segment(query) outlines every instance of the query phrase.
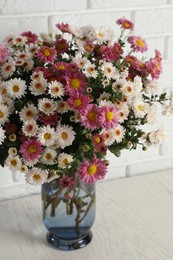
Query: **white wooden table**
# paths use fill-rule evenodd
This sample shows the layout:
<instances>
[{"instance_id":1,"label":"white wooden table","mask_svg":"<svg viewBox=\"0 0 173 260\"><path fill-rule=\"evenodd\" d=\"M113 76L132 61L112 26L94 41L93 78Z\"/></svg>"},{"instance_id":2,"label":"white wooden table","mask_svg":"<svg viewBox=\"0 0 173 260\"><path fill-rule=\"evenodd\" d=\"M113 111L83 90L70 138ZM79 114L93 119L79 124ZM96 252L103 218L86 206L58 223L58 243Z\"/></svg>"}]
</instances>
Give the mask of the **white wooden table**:
<instances>
[{"instance_id":1,"label":"white wooden table","mask_svg":"<svg viewBox=\"0 0 173 260\"><path fill-rule=\"evenodd\" d=\"M46 230L42 223L40 195L38 195L7 201L0 202L0 260L79 260L77 259L87 260L173 260L173 171L164 173L158 173L98 183L97 186L97 215L93 229L93 241L86 247L79 250L68 252L60 251L53 248L48 245L46 239Z\"/></svg>"}]
</instances>

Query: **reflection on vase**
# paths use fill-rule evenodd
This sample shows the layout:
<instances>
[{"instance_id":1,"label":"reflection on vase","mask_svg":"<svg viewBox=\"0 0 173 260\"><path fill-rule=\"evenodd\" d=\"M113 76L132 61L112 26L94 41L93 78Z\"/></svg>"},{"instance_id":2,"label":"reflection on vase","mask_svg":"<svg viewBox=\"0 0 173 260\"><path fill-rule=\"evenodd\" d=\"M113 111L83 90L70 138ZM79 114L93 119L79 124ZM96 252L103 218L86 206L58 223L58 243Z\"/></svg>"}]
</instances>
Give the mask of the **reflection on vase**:
<instances>
[{"instance_id":1,"label":"reflection on vase","mask_svg":"<svg viewBox=\"0 0 173 260\"><path fill-rule=\"evenodd\" d=\"M47 238L48 242L49 242L56 247L63 250L72 250L84 247L91 241L92 235L91 228L94 222L95 216L95 184L89 185L80 181L71 189L70 193L67 194L65 189L59 186L57 180L54 180L50 183L46 183L42 185L43 216L44 223L49 232L48 231Z\"/></svg>"}]
</instances>

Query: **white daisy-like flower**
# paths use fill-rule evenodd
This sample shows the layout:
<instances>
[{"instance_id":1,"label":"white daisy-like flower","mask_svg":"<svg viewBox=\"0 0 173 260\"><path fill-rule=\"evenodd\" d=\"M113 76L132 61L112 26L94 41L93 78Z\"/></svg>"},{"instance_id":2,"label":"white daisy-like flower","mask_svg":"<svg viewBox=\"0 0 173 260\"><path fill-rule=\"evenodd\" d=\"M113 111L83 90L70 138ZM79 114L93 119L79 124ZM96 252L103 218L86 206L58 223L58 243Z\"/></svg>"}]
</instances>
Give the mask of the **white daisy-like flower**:
<instances>
[{"instance_id":1,"label":"white daisy-like flower","mask_svg":"<svg viewBox=\"0 0 173 260\"><path fill-rule=\"evenodd\" d=\"M14 40L16 37L16 35L12 34L11 34L4 39L4 43L5 45L10 47L10 46L14 45Z\"/></svg>"},{"instance_id":2,"label":"white daisy-like flower","mask_svg":"<svg viewBox=\"0 0 173 260\"><path fill-rule=\"evenodd\" d=\"M151 111L147 113L146 117L147 123L152 124L154 124L156 121L156 112L153 110L151 110Z\"/></svg>"},{"instance_id":3,"label":"white daisy-like flower","mask_svg":"<svg viewBox=\"0 0 173 260\"><path fill-rule=\"evenodd\" d=\"M5 137L5 132L3 128L1 126L0 129L0 144L1 146L4 141Z\"/></svg>"},{"instance_id":4,"label":"white daisy-like flower","mask_svg":"<svg viewBox=\"0 0 173 260\"><path fill-rule=\"evenodd\" d=\"M95 64L90 63L92 62L88 62L85 67L84 73L86 76L87 77L91 77L96 78L98 74L97 70L94 68L96 67Z\"/></svg>"},{"instance_id":5,"label":"white daisy-like flower","mask_svg":"<svg viewBox=\"0 0 173 260\"><path fill-rule=\"evenodd\" d=\"M124 128L120 125L119 125L113 129L115 137L116 142L119 143L121 142L125 134Z\"/></svg>"},{"instance_id":6,"label":"white daisy-like flower","mask_svg":"<svg viewBox=\"0 0 173 260\"><path fill-rule=\"evenodd\" d=\"M123 85L122 90L123 94L128 97L132 97L135 93L134 84L132 82L128 81L125 81L127 82Z\"/></svg>"},{"instance_id":7,"label":"white daisy-like flower","mask_svg":"<svg viewBox=\"0 0 173 260\"><path fill-rule=\"evenodd\" d=\"M89 61L86 57L82 57L82 54L81 53L77 53L75 57L74 56L73 60L77 65L80 69L82 69L86 66Z\"/></svg>"},{"instance_id":8,"label":"white daisy-like flower","mask_svg":"<svg viewBox=\"0 0 173 260\"><path fill-rule=\"evenodd\" d=\"M16 59L25 60L23 61L30 59L31 57L31 53L28 51L24 52L19 50L16 52L15 53L16 58L14 59Z\"/></svg>"},{"instance_id":9,"label":"white daisy-like flower","mask_svg":"<svg viewBox=\"0 0 173 260\"><path fill-rule=\"evenodd\" d=\"M58 97L59 98L63 96L65 92L63 84L57 81L54 81L48 84L48 91L51 96L51 97L56 98Z\"/></svg>"},{"instance_id":10,"label":"white daisy-like flower","mask_svg":"<svg viewBox=\"0 0 173 260\"><path fill-rule=\"evenodd\" d=\"M109 129L107 130L106 130L102 132L104 140L105 145L108 146L112 145L115 140L115 136L114 131L113 129Z\"/></svg>"},{"instance_id":11,"label":"white daisy-like flower","mask_svg":"<svg viewBox=\"0 0 173 260\"><path fill-rule=\"evenodd\" d=\"M133 103L133 107L134 111L136 117L144 117L145 113L146 115L144 108L145 103L144 103L142 99L138 98L140 99L136 98Z\"/></svg>"},{"instance_id":12,"label":"white daisy-like flower","mask_svg":"<svg viewBox=\"0 0 173 260\"><path fill-rule=\"evenodd\" d=\"M165 131L163 129L159 129L155 131L154 130L149 133L148 135L149 141L151 144L155 144L155 145L163 143L163 142L165 138Z\"/></svg>"},{"instance_id":13,"label":"white daisy-like flower","mask_svg":"<svg viewBox=\"0 0 173 260\"><path fill-rule=\"evenodd\" d=\"M101 27L97 27L96 29L95 27L95 38L99 43L100 44L106 43L108 41L112 40L112 39L114 35L114 33L112 29L110 28Z\"/></svg>"},{"instance_id":14,"label":"white daisy-like flower","mask_svg":"<svg viewBox=\"0 0 173 260\"><path fill-rule=\"evenodd\" d=\"M99 103L99 107L111 106L115 107L113 103L109 100L101 100Z\"/></svg>"},{"instance_id":15,"label":"white daisy-like flower","mask_svg":"<svg viewBox=\"0 0 173 260\"><path fill-rule=\"evenodd\" d=\"M110 82L110 80L108 79L104 79L102 82L104 88L108 86L109 86Z\"/></svg>"},{"instance_id":16,"label":"white daisy-like flower","mask_svg":"<svg viewBox=\"0 0 173 260\"><path fill-rule=\"evenodd\" d=\"M29 88L32 94L36 96L39 95L44 94L47 86L47 81L43 78L39 80L33 80L30 85Z\"/></svg>"},{"instance_id":17,"label":"white daisy-like flower","mask_svg":"<svg viewBox=\"0 0 173 260\"><path fill-rule=\"evenodd\" d=\"M14 156L18 155L17 154L17 149L14 147L10 147L8 150L8 154Z\"/></svg>"},{"instance_id":18,"label":"white daisy-like flower","mask_svg":"<svg viewBox=\"0 0 173 260\"><path fill-rule=\"evenodd\" d=\"M112 84L112 89L114 92L118 92L121 91L126 82L124 79L118 79L117 81Z\"/></svg>"},{"instance_id":19,"label":"white daisy-like flower","mask_svg":"<svg viewBox=\"0 0 173 260\"><path fill-rule=\"evenodd\" d=\"M13 99L20 98L26 94L26 87L27 89L26 83L25 81L20 79L19 77L19 79L15 78L16 79L12 79L8 81L7 86L8 92Z\"/></svg>"},{"instance_id":20,"label":"white daisy-like flower","mask_svg":"<svg viewBox=\"0 0 173 260\"><path fill-rule=\"evenodd\" d=\"M134 83L135 90L138 92L140 92L141 91L143 86L142 79L141 77L137 75L134 79L133 83Z\"/></svg>"},{"instance_id":21,"label":"white daisy-like flower","mask_svg":"<svg viewBox=\"0 0 173 260\"><path fill-rule=\"evenodd\" d=\"M122 123L125 119L127 119L129 112L129 108L127 104L123 104L125 105L121 106L120 110L119 108L117 112L118 122Z\"/></svg>"},{"instance_id":22,"label":"white daisy-like flower","mask_svg":"<svg viewBox=\"0 0 173 260\"><path fill-rule=\"evenodd\" d=\"M33 68L34 64L33 60L31 59L27 59L29 60L24 60L26 61L22 64L24 65L22 66L24 71L28 72L29 71Z\"/></svg>"},{"instance_id":23,"label":"white daisy-like flower","mask_svg":"<svg viewBox=\"0 0 173 260\"><path fill-rule=\"evenodd\" d=\"M40 37L41 37L43 41L49 44L54 44L54 40L56 40L52 38L51 35L50 35L46 33L42 32L41 34L40 32Z\"/></svg>"},{"instance_id":24,"label":"white daisy-like flower","mask_svg":"<svg viewBox=\"0 0 173 260\"><path fill-rule=\"evenodd\" d=\"M37 45L32 45L31 47L30 45L29 51L30 49L30 53L31 53L33 57L37 57L38 52L39 48Z\"/></svg>"},{"instance_id":25,"label":"white daisy-like flower","mask_svg":"<svg viewBox=\"0 0 173 260\"><path fill-rule=\"evenodd\" d=\"M80 37L83 39L87 38L88 39L89 37L90 40L94 40L95 35L95 31L94 27L90 26L91 25L88 25L80 27L80 33L81 33Z\"/></svg>"},{"instance_id":26,"label":"white daisy-like flower","mask_svg":"<svg viewBox=\"0 0 173 260\"><path fill-rule=\"evenodd\" d=\"M44 99L39 99L38 104L38 109L47 115L53 114L56 109L56 105L54 101L50 99L46 98L42 98Z\"/></svg>"},{"instance_id":27,"label":"white daisy-like flower","mask_svg":"<svg viewBox=\"0 0 173 260\"><path fill-rule=\"evenodd\" d=\"M58 100L60 101L57 101L57 109L58 113L62 114L68 112L70 108L69 107L67 102L62 100Z\"/></svg>"},{"instance_id":28,"label":"white daisy-like flower","mask_svg":"<svg viewBox=\"0 0 173 260\"><path fill-rule=\"evenodd\" d=\"M110 100L110 95L111 97L110 93L104 92L103 92L97 100L99 104L100 101L105 101L103 100L108 101Z\"/></svg>"},{"instance_id":29,"label":"white daisy-like flower","mask_svg":"<svg viewBox=\"0 0 173 260\"><path fill-rule=\"evenodd\" d=\"M21 171L19 172L26 174L28 171L28 167L24 164L22 164L19 170Z\"/></svg>"},{"instance_id":30,"label":"white daisy-like flower","mask_svg":"<svg viewBox=\"0 0 173 260\"><path fill-rule=\"evenodd\" d=\"M20 36L14 39L14 45L19 46L20 46L24 45L27 41L27 37L24 36Z\"/></svg>"},{"instance_id":31,"label":"white daisy-like flower","mask_svg":"<svg viewBox=\"0 0 173 260\"><path fill-rule=\"evenodd\" d=\"M128 68L124 68L122 72L120 74L120 78L125 79L128 77L129 73L129 69Z\"/></svg>"},{"instance_id":32,"label":"white daisy-like flower","mask_svg":"<svg viewBox=\"0 0 173 260\"><path fill-rule=\"evenodd\" d=\"M54 145L55 141L56 143L57 136L54 128L52 126L51 128L49 124L48 126L44 126L39 128L38 137L38 139L42 145L46 146L50 146Z\"/></svg>"},{"instance_id":33,"label":"white daisy-like flower","mask_svg":"<svg viewBox=\"0 0 173 260\"><path fill-rule=\"evenodd\" d=\"M112 63L108 62L103 62L102 67L101 67L103 71L105 77L107 77L109 79L113 78L115 74L115 68Z\"/></svg>"},{"instance_id":34,"label":"white daisy-like flower","mask_svg":"<svg viewBox=\"0 0 173 260\"><path fill-rule=\"evenodd\" d=\"M7 106L9 113L9 114L13 113L14 109L14 100L13 99L9 97L4 95L2 98L2 102L1 103L6 106Z\"/></svg>"},{"instance_id":35,"label":"white daisy-like flower","mask_svg":"<svg viewBox=\"0 0 173 260\"><path fill-rule=\"evenodd\" d=\"M19 170L22 164L21 161L22 160L18 157L20 156L15 156L9 155L6 160L5 163L6 166L13 172L15 172Z\"/></svg>"},{"instance_id":36,"label":"white daisy-like flower","mask_svg":"<svg viewBox=\"0 0 173 260\"><path fill-rule=\"evenodd\" d=\"M43 72L41 71L34 71L31 76L31 79L34 80L38 80L39 81L44 78Z\"/></svg>"},{"instance_id":37,"label":"white daisy-like flower","mask_svg":"<svg viewBox=\"0 0 173 260\"><path fill-rule=\"evenodd\" d=\"M44 151L42 156L40 160L43 164L49 165L53 165L54 164L58 162L55 160L55 159L57 155L56 151L50 148L46 148Z\"/></svg>"},{"instance_id":38,"label":"white daisy-like flower","mask_svg":"<svg viewBox=\"0 0 173 260\"><path fill-rule=\"evenodd\" d=\"M0 124L2 125L6 122L8 121L9 112L8 107L2 104L0 104Z\"/></svg>"},{"instance_id":39,"label":"white daisy-like flower","mask_svg":"<svg viewBox=\"0 0 173 260\"><path fill-rule=\"evenodd\" d=\"M24 107L20 112L20 117L22 121L28 121L26 120L36 119L37 117L38 110L37 109L33 104L29 104L29 105Z\"/></svg>"},{"instance_id":40,"label":"white daisy-like flower","mask_svg":"<svg viewBox=\"0 0 173 260\"><path fill-rule=\"evenodd\" d=\"M23 131L24 135L29 137L36 136L38 129L38 127L36 122L33 118L29 120L27 120L25 121L22 128L22 133Z\"/></svg>"},{"instance_id":41,"label":"white daisy-like flower","mask_svg":"<svg viewBox=\"0 0 173 260\"><path fill-rule=\"evenodd\" d=\"M3 96L7 95L8 94L7 90L8 92L7 87L7 82L3 81L0 83L0 95Z\"/></svg>"},{"instance_id":42,"label":"white daisy-like flower","mask_svg":"<svg viewBox=\"0 0 173 260\"><path fill-rule=\"evenodd\" d=\"M70 155L66 153L61 153L60 155L59 153L58 160L58 166L63 169L68 168L70 168L70 164L73 160L73 157Z\"/></svg>"},{"instance_id":43,"label":"white daisy-like flower","mask_svg":"<svg viewBox=\"0 0 173 260\"><path fill-rule=\"evenodd\" d=\"M47 179L48 173L46 170L42 170L35 167L33 167L30 171L29 169L25 176L25 179L27 183L34 185L39 185L45 183Z\"/></svg>"},{"instance_id":44,"label":"white daisy-like flower","mask_svg":"<svg viewBox=\"0 0 173 260\"><path fill-rule=\"evenodd\" d=\"M57 127L57 139L60 147L63 149L67 146L70 146L73 142L75 138L75 134L77 134L72 130L74 129L70 126L64 125Z\"/></svg>"},{"instance_id":45,"label":"white daisy-like flower","mask_svg":"<svg viewBox=\"0 0 173 260\"><path fill-rule=\"evenodd\" d=\"M4 63L1 67L1 73L2 77L6 79L10 77L14 72L16 68L15 66L15 62L11 59L10 60Z\"/></svg>"}]
</instances>

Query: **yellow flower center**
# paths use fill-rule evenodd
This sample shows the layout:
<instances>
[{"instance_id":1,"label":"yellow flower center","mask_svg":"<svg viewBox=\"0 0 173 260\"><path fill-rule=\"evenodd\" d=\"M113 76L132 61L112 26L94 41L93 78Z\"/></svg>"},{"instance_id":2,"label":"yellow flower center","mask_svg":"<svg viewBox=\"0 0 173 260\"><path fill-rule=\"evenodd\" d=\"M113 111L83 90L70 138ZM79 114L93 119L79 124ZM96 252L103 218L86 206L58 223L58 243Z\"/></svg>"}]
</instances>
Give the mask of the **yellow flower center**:
<instances>
[{"instance_id":1,"label":"yellow flower center","mask_svg":"<svg viewBox=\"0 0 173 260\"><path fill-rule=\"evenodd\" d=\"M47 153L45 157L47 160L52 160L52 155L49 153Z\"/></svg>"},{"instance_id":2,"label":"yellow flower center","mask_svg":"<svg viewBox=\"0 0 173 260\"><path fill-rule=\"evenodd\" d=\"M62 132L61 136L62 138L62 139L66 140L68 136L66 132Z\"/></svg>"},{"instance_id":3,"label":"yellow flower center","mask_svg":"<svg viewBox=\"0 0 173 260\"><path fill-rule=\"evenodd\" d=\"M9 140L13 142L16 140L16 135L15 134L11 134L9 137Z\"/></svg>"},{"instance_id":4,"label":"yellow flower center","mask_svg":"<svg viewBox=\"0 0 173 260\"><path fill-rule=\"evenodd\" d=\"M49 49L45 49L44 51L44 55L47 57L51 55L50 50Z\"/></svg>"},{"instance_id":5,"label":"yellow flower center","mask_svg":"<svg viewBox=\"0 0 173 260\"><path fill-rule=\"evenodd\" d=\"M144 42L140 39L137 39L136 42L138 45L138 46L143 47L144 46Z\"/></svg>"},{"instance_id":6,"label":"yellow flower center","mask_svg":"<svg viewBox=\"0 0 173 260\"><path fill-rule=\"evenodd\" d=\"M95 122L96 120L96 113L94 111L90 111L90 113L89 111L87 117L90 122Z\"/></svg>"},{"instance_id":7,"label":"yellow flower center","mask_svg":"<svg viewBox=\"0 0 173 260\"><path fill-rule=\"evenodd\" d=\"M63 162L66 166L68 163L68 161L66 157L63 161Z\"/></svg>"},{"instance_id":8,"label":"yellow flower center","mask_svg":"<svg viewBox=\"0 0 173 260\"><path fill-rule=\"evenodd\" d=\"M11 164L12 166L16 166L17 164L17 162L14 158L12 161L11 159Z\"/></svg>"},{"instance_id":9,"label":"yellow flower center","mask_svg":"<svg viewBox=\"0 0 173 260\"><path fill-rule=\"evenodd\" d=\"M51 138L51 134L47 133L44 134L44 139L47 140L49 140Z\"/></svg>"},{"instance_id":10,"label":"yellow flower center","mask_svg":"<svg viewBox=\"0 0 173 260\"><path fill-rule=\"evenodd\" d=\"M78 89L80 86L80 80L76 78L72 78L70 81L70 86L73 88Z\"/></svg>"},{"instance_id":11,"label":"yellow flower center","mask_svg":"<svg viewBox=\"0 0 173 260\"><path fill-rule=\"evenodd\" d=\"M16 92L20 91L19 90L19 86L18 85L14 85L13 87L13 91Z\"/></svg>"},{"instance_id":12,"label":"yellow flower center","mask_svg":"<svg viewBox=\"0 0 173 260\"><path fill-rule=\"evenodd\" d=\"M142 111L143 110L143 106L142 105L138 105L138 110Z\"/></svg>"},{"instance_id":13,"label":"yellow flower center","mask_svg":"<svg viewBox=\"0 0 173 260\"><path fill-rule=\"evenodd\" d=\"M88 174L92 175L96 174L97 170L97 166L94 164L92 165L91 165L87 168L87 172Z\"/></svg>"},{"instance_id":14,"label":"yellow flower center","mask_svg":"<svg viewBox=\"0 0 173 260\"><path fill-rule=\"evenodd\" d=\"M76 99L74 102L74 105L78 107L78 105L79 107L82 103L80 99Z\"/></svg>"},{"instance_id":15,"label":"yellow flower center","mask_svg":"<svg viewBox=\"0 0 173 260\"><path fill-rule=\"evenodd\" d=\"M130 26L131 25L127 22L126 22L123 24L125 28L129 28Z\"/></svg>"},{"instance_id":16,"label":"yellow flower center","mask_svg":"<svg viewBox=\"0 0 173 260\"><path fill-rule=\"evenodd\" d=\"M35 153L37 150L35 146L34 145L30 145L28 149L28 152L31 154Z\"/></svg>"},{"instance_id":17,"label":"yellow flower center","mask_svg":"<svg viewBox=\"0 0 173 260\"><path fill-rule=\"evenodd\" d=\"M96 137L95 139L96 143L100 143L101 142L101 138L100 137Z\"/></svg>"},{"instance_id":18,"label":"yellow flower center","mask_svg":"<svg viewBox=\"0 0 173 260\"><path fill-rule=\"evenodd\" d=\"M38 174L34 174L33 177L33 179L38 180L42 179L40 178L42 177Z\"/></svg>"},{"instance_id":19,"label":"yellow flower center","mask_svg":"<svg viewBox=\"0 0 173 260\"><path fill-rule=\"evenodd\" d=\"M104 37L104 34L100 33L98 33L98 36L102 38Z\"/></svg>"},{"instance_id":20,"label":"yellow flower center","mask_svg":"<svg viewBox=\"0 0 173 260\"><path fill-rule=\"evenodd\" d=\"M7 94L7 88L4 87L1 92L3 96L4 95Z\"/></svg>"},{"instance_id":21,"label":"yellow flower center","mask_svg":"<svg viewBox=\"0 0 173 260\"><path fill-rule=\"evenodd\" d=\"M0 112L0 118L3 118L4 116L4 114L1 110Z\"/></svg>"},{"instance_id":22,"label":"yellow flower center","mask_svg":"<svg viewBox=\"0 0 173 260\"><path fill-rule=\"evenodd\" d=\"M114 117L114 115L111 111L107 111L109 112L106 112L106 119L111 121Z\"/></svg>"}]
</instances>

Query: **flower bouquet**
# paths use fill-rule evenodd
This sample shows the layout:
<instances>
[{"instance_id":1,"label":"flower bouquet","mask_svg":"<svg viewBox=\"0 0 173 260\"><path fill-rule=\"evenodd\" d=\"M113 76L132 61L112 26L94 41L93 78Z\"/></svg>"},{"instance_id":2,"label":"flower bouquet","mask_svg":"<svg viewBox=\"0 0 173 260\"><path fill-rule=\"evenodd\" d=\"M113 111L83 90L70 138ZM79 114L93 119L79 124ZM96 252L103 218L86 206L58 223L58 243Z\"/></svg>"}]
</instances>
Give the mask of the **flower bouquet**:
<instances>
[{"instance_id":1,"label":"flower bouquet","mask_svg":"<svg viewBox=\"0 0 173 260\"><path fill-rule=\"evenodd\" d=\"M60 204L66 205L66 215L70 215L75 211L75 233L80 234L80 225L86 218L94 203L94 190L92 186L96 181L104 178L109 163L106 157L107 150L119 157L122 149L132 150L139 146L145 151L148 145L160 143L164 137L163 130L144 131L144 125L154 123L156 116L156 103L167 112L173 104L171 103L166 107L164 102L167 98L165 93L158 93L157 81L162 71L161 63L162 59L159 51L155 50L155 57L148 59L135 55L137 53L144 53L148 48L146 41L141 37L132 35L134 24L128 20L124 18L116 20L121 30L119 39L114 39L114 32L109 28L86 26L78 28L65 24L57 24L57 33L35 35L37 34L27 31L17 36L9 35L0 46L0 155L0 165L9 167L12 172L20 171L25 174L26 182L34 185L43 184L44 218L46 218L46 210L51 206L49 214L52 219ZM54 228L55 222L52 226L46 219L48 227ZM53 183L53 187L48 185Z\"/></svg>"}]
</instances>

